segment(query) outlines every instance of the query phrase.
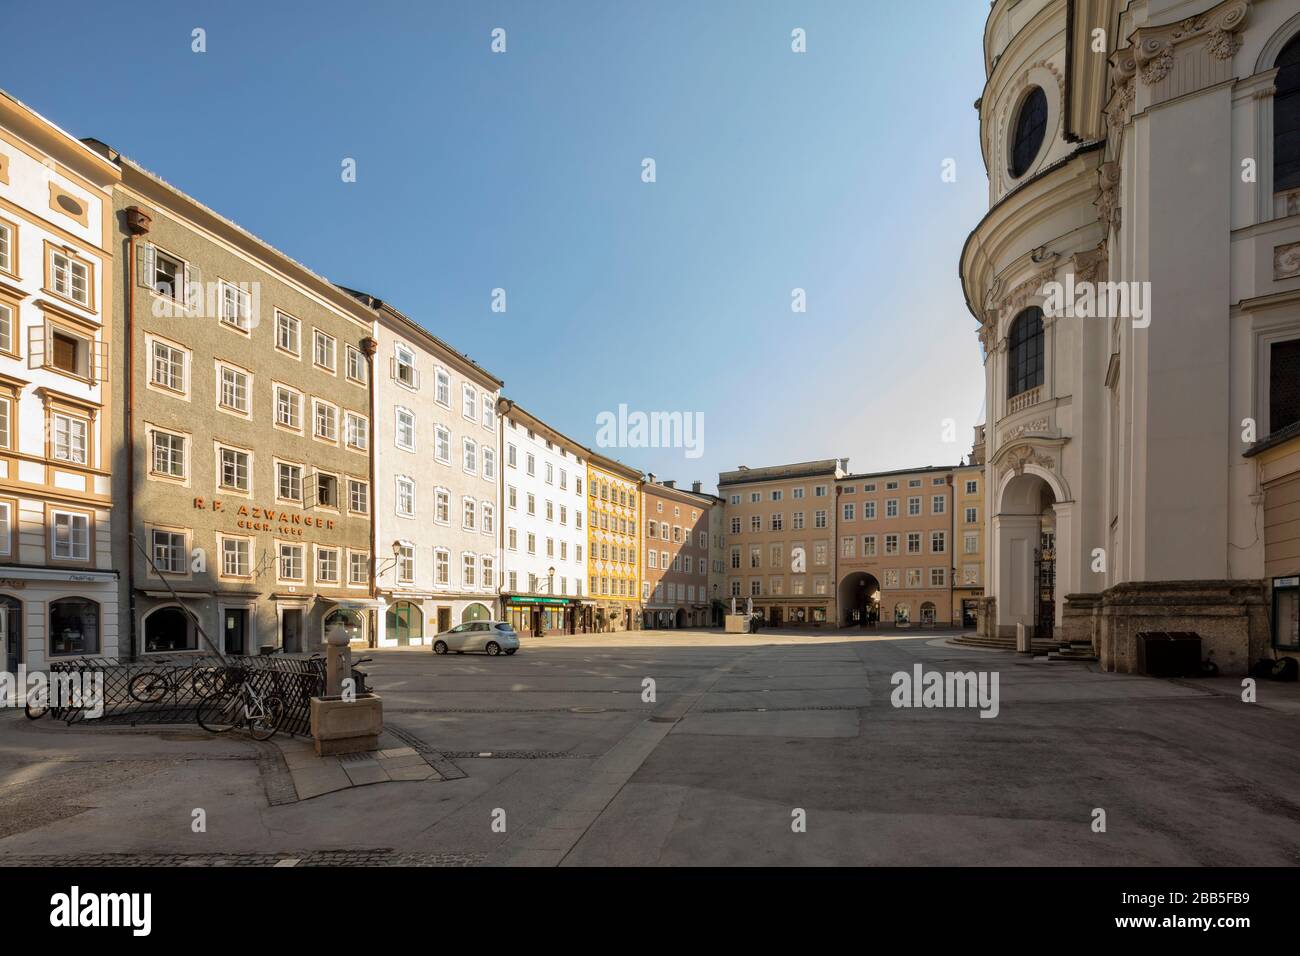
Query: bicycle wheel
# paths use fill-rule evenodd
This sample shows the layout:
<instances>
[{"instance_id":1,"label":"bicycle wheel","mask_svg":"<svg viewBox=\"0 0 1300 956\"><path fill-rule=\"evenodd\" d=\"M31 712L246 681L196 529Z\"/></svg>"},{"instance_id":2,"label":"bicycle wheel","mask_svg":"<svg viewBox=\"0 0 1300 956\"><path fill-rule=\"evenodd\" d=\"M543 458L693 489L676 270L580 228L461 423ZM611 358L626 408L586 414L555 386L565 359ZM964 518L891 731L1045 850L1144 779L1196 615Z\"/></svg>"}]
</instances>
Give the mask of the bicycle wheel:
<instances>
[{"instance_id":1,"label":"bicycle wheel","mask_svg":"<svg viewBox=\"0 0 1300 956\"><path fill-rule=\"evenodd\" d=\"M223 733L228 731L236 724L236 715L240 712L242 700L237 693L231 692L221 694L205 699L196 707L196 720L200 727L213 733Z\"/></svg>"},{"instance_id":2,"label":"bicycle wheel","mask_svg":"<svg viewBox=\"0 0 1300 956\"><path fill-rule=\"evenodd\" d=\"M262 700L261 713L248 716L248 727L250 735L256 740L265 741L273 737L278 730L284 715L284 707L282 699L275 695L266 695Z\"/></svg>"},{"instance_id":3,"label":"bicycle wheel","mask_svg":"<svg viewBox=\"0 0 1300 956\"><path fill-rule=\"evenodd\" d=\"M49 710L48 705L42 704L33 704L29 702L25 704L25 714L28 719L35 720L39 719L47 714Z\"/></svg>"},{"instance_id":4,"label":"bicycle wheel","mask_svg":"<svg viewBox=\"0 0 1300 956\"><path fill-rule=\"evenodd\" d=\"M169 681L166 675L156 672L145 671L136 675L129 681L128 688L129 694L135 701L143 703L158 703L166 697L169 687Z\"/></svg>"},{"instance_id":5,"label":"bicycle wheel","mask_svg":"<svg viewBox=\"0 0 1300 956\"><path fill-rule=\"evenodd\" d=\"M198 697L206 699L218 695L223 689L223 683L220 670L214 667L203 667L195 670L192 674L190 683L194 692Z\"/></svg>"}]
</instances>

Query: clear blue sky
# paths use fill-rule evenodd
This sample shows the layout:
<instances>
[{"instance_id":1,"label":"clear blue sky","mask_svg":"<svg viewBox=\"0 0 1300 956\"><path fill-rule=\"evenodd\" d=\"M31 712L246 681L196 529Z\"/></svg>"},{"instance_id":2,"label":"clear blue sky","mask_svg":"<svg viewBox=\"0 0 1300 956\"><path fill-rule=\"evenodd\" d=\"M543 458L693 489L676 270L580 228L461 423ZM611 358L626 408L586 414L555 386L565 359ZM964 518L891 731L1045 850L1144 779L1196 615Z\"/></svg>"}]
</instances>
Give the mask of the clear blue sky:
<instances>
[{"instance_id":1,"label":"clear blue sky","mask_svg":"<svg viewBox=\"0 0 1300 956\"><path fill-rule=\"evenodd\" d=\"M617 450L614 457L684 483L699 477L712 489L718 470L847 455L855 471L955 462L966 450L982 401L981 351L956 277L958 252L988 199L973 101L981 94L984 0L654 0L446 0L442 2L158 2L61 4L54 30L47 5L6 0L1 86L75 135L97 137L327 277L383 297L506 380L506 394L581 442L595 442L597 413L618 407L704 413L704 456L688 461L680 449ZM958 443L941 443L942 419L957 420ZM207 53L191 53L191 30L206 29ZM794 287L807 290L807 313L790 312ZM508 312L489 310L495 287L507 289ZM507 53L489 51L495 27L507 30ZM806 30L808 53L791 53L790 33ZM657 163L657 183L640 181L645 156ZM357 183L339 176L345 156L357 161ZM956 183L940 180L945 158L956 159Z\"/></svg>"}]
</instances>

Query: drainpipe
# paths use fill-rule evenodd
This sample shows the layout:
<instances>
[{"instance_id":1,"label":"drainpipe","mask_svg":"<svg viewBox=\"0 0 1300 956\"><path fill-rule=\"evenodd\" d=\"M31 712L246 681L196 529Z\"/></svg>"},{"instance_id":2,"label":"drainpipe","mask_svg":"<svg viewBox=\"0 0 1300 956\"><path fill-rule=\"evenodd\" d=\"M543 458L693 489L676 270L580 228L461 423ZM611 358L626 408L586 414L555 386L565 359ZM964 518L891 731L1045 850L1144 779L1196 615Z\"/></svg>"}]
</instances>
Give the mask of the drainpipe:
<instances>
[{"instance_id":1,"label":"drainpipe","mask_svg":"<svg viewBox=\"0 0 1300 956\"><path fill-rule=\"evenodd\" d=\"M372 602L377 601L377 505L378 501L376 481L377 421L377 397L375 359L377 344L375 337L366 337L360 344L367 361L369 389L368 458L369 484L369 502L371 559L369 563L369 596ZM377 608L372 606L369 613L370 621L368 644L371 648L377 646L377 633L378 619Z\"/></svg>"},{"instance_id":2,"label":"drainpipe","mask_svg":"<svg viewBox=\"0 0 1300 956\"><path fill-rule=\"evenodd\" d=\"M134 328L136 276L136 239L149 233L152 218L137 206L126 207L125 216L128 233L127 248L127 302L124 341L125 445L126 516L128 540L135 540L135 448L134 413L135 397L133 384L135 353ZM137 657L138 639L135 579L135 555L128 546L126 573L128 595L127 600L129 619L129 659L133 660Z\"/></svg>"}]
</instances>

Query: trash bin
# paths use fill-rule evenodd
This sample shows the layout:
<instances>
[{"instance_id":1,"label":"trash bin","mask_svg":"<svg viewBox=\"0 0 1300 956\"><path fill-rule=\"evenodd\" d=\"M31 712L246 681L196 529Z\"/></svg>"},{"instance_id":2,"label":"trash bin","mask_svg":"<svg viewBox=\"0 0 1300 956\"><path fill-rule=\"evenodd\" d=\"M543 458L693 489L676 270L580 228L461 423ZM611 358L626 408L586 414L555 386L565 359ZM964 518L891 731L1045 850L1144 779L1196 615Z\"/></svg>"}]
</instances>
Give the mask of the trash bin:
<instances>
[{"instance_id":1,"label":"trash bin","mask_svg":"<svg viewBox=\"0 0 1300 956\"><path fill-rule=\"evenodd\" d=\"M1137 643L1137 669L1139 673L1156 677L1185 677L1198 676L1201 672L1201 640L1200 635L1192 632L1140 632L1136 635Z\"/></svg>"}]
</instances>

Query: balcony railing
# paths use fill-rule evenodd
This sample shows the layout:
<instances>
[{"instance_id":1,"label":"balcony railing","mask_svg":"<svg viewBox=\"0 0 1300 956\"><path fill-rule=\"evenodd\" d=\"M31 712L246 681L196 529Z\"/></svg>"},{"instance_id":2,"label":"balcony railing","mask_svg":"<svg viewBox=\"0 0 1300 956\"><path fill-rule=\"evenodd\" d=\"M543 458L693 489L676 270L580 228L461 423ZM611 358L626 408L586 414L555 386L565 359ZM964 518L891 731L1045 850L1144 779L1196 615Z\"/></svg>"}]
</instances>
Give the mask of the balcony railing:
<instances>
[{"instance_id":1,"label":"balcony railing","mask_svg":"<svg viewBox=\"0 0 1300 956\"><path fill-rule=\"evenodd\" d=\"M1043 399L1043 386L1040 385L1012 397L1008 401L1007 414L1012 414L1038 404Z\"/></svg>"}]
</instances>

